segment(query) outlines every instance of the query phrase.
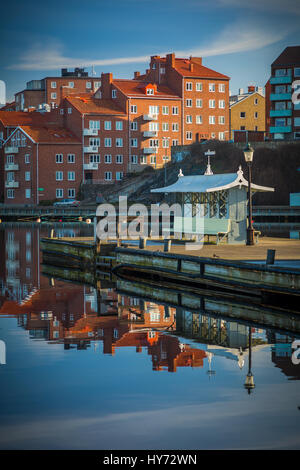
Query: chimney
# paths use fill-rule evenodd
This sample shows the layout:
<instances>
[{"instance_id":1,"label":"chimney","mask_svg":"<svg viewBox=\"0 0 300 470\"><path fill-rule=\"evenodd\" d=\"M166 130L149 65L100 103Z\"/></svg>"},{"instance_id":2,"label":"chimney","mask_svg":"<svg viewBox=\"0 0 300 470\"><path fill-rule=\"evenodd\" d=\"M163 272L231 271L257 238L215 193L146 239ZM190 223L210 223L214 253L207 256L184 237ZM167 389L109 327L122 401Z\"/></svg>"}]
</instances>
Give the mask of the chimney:
<instances>
[{"instance_id":1,"label":"chimney","mask_svg":"<svg viewBox=\"0 0 300 470\"><path fill-rule=\"evenodd\" d=\"M113 80L113 76L112 73L102 73L101 76L101 95L103 99L110 99L111 97L111 85Z\"/></svg>"},{"instance_id":2,"label":"chimney","mask_svg":"<svg viewBox=\"0 0 300 470\"><path fill-rule=\"evenodd\" d=\"M135 71L134 74L134 79L136 79L140 76L140 72L139 71Z\"/></svg>"},{"instance_id":3,"label":"chimney","mask_svg":"<svg viewBox=\"0 0 300 470\"><path fill-rule=\"evenodd\" d=\"M190 61L197 65L202 65L202 57L194 57L190 56Z\"/></svg>"},{"instance_id":4,"label":"chimney","mask_svg":"<svg viewBox=\"0 0 300 470\"><path fill-rule=\"evenodd\" d=\"M194 70L194 65L191 61L189 65L189 69L192 73Z\"/></svg>"},{"instance_id":5,"label":"chimney","mask_svg":"<svg viewBox=\"0 0 300 470\"><path fill-rule=\"evenodd\" d=\"M245 94L244 93L244 89L243 88L239 88L239 95Z\"/></svg>"},{"instance_id":6,"label":"chimney","mask_svg":"<svg viewBox=\"0 0 300 470\"><path fill-rule=\"evenodd\" d=\"M248 93L252 93L255 92L255 86L253 85L249 85L248 88Z\"/></svg>"},{"instance_id":7,"label":"chimney","mask_svg":"<svg viewBox=\"0 0 300 470\"><path fill-rule=\"evenodd\" d=\"M168 66L169 64L173 69L175 66L175 53L171 53L173 54L167 54L166 58L166 62Z\"/></svg>"}]
</instances>

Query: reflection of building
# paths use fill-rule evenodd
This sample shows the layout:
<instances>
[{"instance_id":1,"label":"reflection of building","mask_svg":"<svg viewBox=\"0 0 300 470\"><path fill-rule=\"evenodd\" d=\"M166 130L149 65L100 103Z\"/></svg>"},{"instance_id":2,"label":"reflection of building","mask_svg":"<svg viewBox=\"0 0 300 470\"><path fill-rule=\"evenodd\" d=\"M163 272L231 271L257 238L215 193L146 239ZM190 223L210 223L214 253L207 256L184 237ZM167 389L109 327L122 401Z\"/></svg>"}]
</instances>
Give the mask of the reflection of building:
<instances>
[{"instance_id":1,"label":"reflection of building","mask_svg":"<svg viewBox=\"0 0 300 470\"><path fill-rule=\"evenodd\" d=\"M291 380L300 380L300 364L294 364L292 360L292 356L294 351L292 348L292 343L296 338L284 334L280 334L275 332L268 331L268 338L270 343L273 343L272 348L272 362Z\"/></svg>"}]
</instances>

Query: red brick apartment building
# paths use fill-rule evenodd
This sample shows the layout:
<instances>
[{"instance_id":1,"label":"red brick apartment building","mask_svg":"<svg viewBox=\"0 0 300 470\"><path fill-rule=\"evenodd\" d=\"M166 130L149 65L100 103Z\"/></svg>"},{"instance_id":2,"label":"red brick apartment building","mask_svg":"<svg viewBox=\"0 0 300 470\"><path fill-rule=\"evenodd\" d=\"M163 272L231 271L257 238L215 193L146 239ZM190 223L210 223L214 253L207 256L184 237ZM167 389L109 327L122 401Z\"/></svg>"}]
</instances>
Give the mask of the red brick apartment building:
<instances>
[{"instance_id":1,"label":"red brick apartment building","mask_svg":"<svg viewBox=\"0 0 300 470\"><path fill-rule=\"evenodd\" d=\"M96 77L89 77L87 72L84 72L84 69L76 68L69 73L66 68L61 70L61 77L46 77L40 80L32 80L26 83L26 89L25 89L15 94L16 111L23 111L31 108L38 109L41 105L46 104L55 109L60 103L62 98L69 94L88 93L93 94L100 86L100 79Z\"/></svg>"},{"instance_id":2,"label":"red brick apartment building","mask_svg":"<svg viewBox=\"0 0 300 470\"><path fill-rule=\"evenodd\" d=\"M298 82L300 81L300 46L292 46L285 49L271 65L271 76L265 87L266 95L266 128L268 136L272 140L296 140L300 139L300 103L295 103L293 97L293 92L299 90L298 96L300 97L300 86Z\"/></svg>"},{"instance_id":3,"label":"red brick apartment building","mask_svg":"<svg viewBox=\"0 0 300 470\"><path fill-rule=\"evenodd\" d=\"M13 130L19 125L20 140L13 140L20 143L26 140L26 146L15 147L13 152L9 151L13 146L11 142L5 142L3 160L7 166L3 171L5 182L2 186L5 202L35 204L41 200L69 197L77 192L80 182L115 182L121 180L126 173L141 170L146 164L157 168L162 167L171 158L171 146L190 144L194 142L208 139L229 140L229 77L203 66L201 58L177 59L173 53L164 57L152 56L149 68L143 76L137 71L133 79L114 79L111 73L102 74L101 79L88 77L82 68L72 72L62 71L62 77L47 77L40 81L27 82L28 102L16 95L16 103L23 109L46 103L53 108L51 112L37 113L6 112L4 118L0 117L2 136L5 140ZM23 168L27 144L32 146L32 157L31 182L24 180L25 171L28 179L29 167ZM69 172L75 172L75 180L69 180ZM75 159L71 164L68 156L73 155ZM38 189L44 187L44 193ZM7 114L11 115L9 123Z\"/></svg>"}]
</instances>

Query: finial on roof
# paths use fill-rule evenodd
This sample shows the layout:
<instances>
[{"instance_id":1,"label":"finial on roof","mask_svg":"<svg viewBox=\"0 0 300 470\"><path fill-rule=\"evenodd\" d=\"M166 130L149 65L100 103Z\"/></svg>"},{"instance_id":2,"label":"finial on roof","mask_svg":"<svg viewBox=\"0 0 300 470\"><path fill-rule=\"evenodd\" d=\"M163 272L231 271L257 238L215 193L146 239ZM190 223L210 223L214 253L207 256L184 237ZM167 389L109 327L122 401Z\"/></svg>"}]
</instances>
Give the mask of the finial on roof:
<instances>
[{"instance_id":1,"label":"finial on roof","mask_svg":"<svg viewBox=\"0 0 300 470\"><path fill-rule=\"evenodd\" d=\"M211 169L210 162L210 157L215 155L215 153L217 152L208 150L203 154L208 157L208 161L206 170L204 174L207 175L213 175L213 173Z\"/></svg>"},{"instance_id":2,"label":"finial on roof","mask_svg":"<svg viewBox=\"0 0 300 470\"><path fill-rule=\"evenodd\" d=\"M242 167L243 166L239 165L239 168L237 172L238 176L241 177L243 176L243 172Z\"/></svg>"},{"instance_id":3,"label":"finial on roof","mask_svg":"<svg viewBox=\"0 0 300 470\"><path fill-rule=\"evenodd\" d=\"M211 169L210 163L208 163L207 166L206 170L204 174L205 175L213 175L213 173Z\"/></svg>"},{"instance_id":4,"label":"finial on roof","mask_svg":"<svg viewBox=\"0 0 300 470\"><path fill-rule=\"evenodd\" d=\"M180 169L178 176L179 177L183 177L184 175L181 168Z\"/></svg>"}]
</instances>

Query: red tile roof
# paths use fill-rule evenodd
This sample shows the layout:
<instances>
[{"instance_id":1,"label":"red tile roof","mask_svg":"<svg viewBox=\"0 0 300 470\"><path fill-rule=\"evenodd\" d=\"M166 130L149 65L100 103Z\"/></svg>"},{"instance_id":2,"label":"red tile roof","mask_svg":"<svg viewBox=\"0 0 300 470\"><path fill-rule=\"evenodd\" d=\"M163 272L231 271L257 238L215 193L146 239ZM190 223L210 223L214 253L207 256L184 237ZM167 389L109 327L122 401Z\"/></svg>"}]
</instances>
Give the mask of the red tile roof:
<instances>
[{"instance_id":1,"label":"red tile roof","mask_svg":"<svg viewBox=\"0 0 300 470\"><path fill-rule=\"evenodd\" d=\"M175 61L175 68L178 73L185 77L213 78L218 79L227 79L231 78L197 63L190 59L186 59L176 58ZM192 64L192 70L190 70L190 64Z\"/></svg>"},{"instance_id":2,"label":"red tile roof","mask_svg":"<svg viewBox=\"0 0 300 470\"><path fill-rule=\"evenodd\" d=\"M47 116L38 112L33 112L11 111L0 111L0 120L6 128L8 126L31 125L42 125L47 122Z\"/></svg>"},{"instance_id":3,"label":"red tile roof","mask_svg":"<svg viewBox=\"0 0 300 470\"><path fill-rule=\"evenodd\" d=\"M289 65L300 65L300 46L292 46L290 47L286 47L284 50L277 58L272 64L272 66Z\"/></svg>"},{"instance_id":4,"label":"red tile roof","mask_svg":"<svg viewBox=\"0 0 300 470\"><path fill-rule=\"evenodd\" d=\"M73 133L68 130L64 128L58 127L53 127L49 128L45 126L31 126L21 125L20 128L37 143L61 143L63 144L68 143L81 144L81 140L76 137Z\"/></svg>"},{"instance_id":5,"label":"red tile roof","mask_svg":"<svg viewBox=\"0 0 300 470\"><path fill-rule=\"evenodd\" d=\"M125 95L134 97L134 96L138 97L142 96L143 97L147 96L145 92L145 88L149 83L149 81L144 81L132 79L133 80L127 79L113 79L113 85L117 88L121 90ZM157 85L157 90L154 95L148 95L152 98L158 97L163 98L162 97L179 99L179 96L174 93L171 89L164 85Z\"/></svg>"},{"instance_id":6,"label":"red tile roof","mask_svg":"<svg viewBox=\"0 0 300 470\"><path fill-rule=\"evenodd\" d=\"M95 98L89 94L81 94L74 96L67 96L66 99L69 103L73 105L76 109L82 113L97 114L109 114L116 115L125 114L123 110L115 104L112 100L108 100Z\"/></svg>"}]
</instances>

